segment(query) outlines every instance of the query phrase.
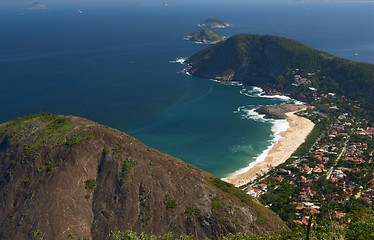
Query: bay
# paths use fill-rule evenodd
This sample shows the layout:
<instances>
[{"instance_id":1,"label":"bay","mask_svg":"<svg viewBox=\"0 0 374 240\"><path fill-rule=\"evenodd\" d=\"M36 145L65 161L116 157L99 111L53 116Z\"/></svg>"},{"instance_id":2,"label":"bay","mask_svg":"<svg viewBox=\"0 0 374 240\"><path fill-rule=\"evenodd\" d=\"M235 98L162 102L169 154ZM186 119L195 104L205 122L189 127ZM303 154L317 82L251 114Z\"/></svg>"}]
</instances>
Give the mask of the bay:
<instances>
[{"instance_id":1,"label":"bay","mask_svg":"<svg viewBox=\"0 0 374 240\"><path fill-rule=\"evenodd\" d=\"M244 32L279 35L295 39L315 48L352 60L374 63L374 4L345 2L337 3L296 3L273 1L258 2L254 1L177 1L164 8L163 1L52 1L46 2L47 10L33 11L27 10L30 1L1 1L0 9L0 122L8 121L20 116L44 112L82 116L133 135L150 146L173 155L221 177L227 176L239 169L246 167L274 142L274 138L285 125L281 122L265 121L252 112L258 106L284 103L290 99L260 97L259 91L248 86L228 86L209 80L186 75L184 71L188 66L172 62L181 57L187 57L205 46L183 40L184 36L198 29L197 24L209 16L217 16L229 22L233 27L215 30L226 36ZM81 8L84 14L72 14Z\"/></svg>"}]
</instances>

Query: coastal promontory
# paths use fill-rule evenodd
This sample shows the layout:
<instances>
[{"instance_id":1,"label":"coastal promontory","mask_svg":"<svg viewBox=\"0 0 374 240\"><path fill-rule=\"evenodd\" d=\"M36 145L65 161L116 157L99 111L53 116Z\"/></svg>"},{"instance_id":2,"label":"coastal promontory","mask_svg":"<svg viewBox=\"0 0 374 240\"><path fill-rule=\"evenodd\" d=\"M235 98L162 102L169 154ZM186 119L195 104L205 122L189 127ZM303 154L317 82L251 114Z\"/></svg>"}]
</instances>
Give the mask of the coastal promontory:
<instances>
[{"instance_id":1,"label":"coastal promontory","mask_svg":"<svg viewBox=\"0 0 374 240\"><path fill-rule=\"evenodd\" d=\"M73 239L114 239L109 236L111 230L143 232L149 234L162 235L171 232L177 235L190 235L198 239L204 238L217 239L230 233L247 232L263 233L283 230L284 223L271 211L243 191L194 166L147 146L131 136L124 133L82 118L45 113L19 118L0 125L0 193L0 239Z\"/></svg>"},{"instance_id":2,"label":"coastal promontory","mask_svg":"<svg viewBox=\"0 0 374 240\"><path fill-rule=\"evenodd\" d=\"M295 104L285 104L281 105L278 105L264 106L257 109L256 108L256 112L261 113L259 114L264 114L266 119L286 119L287 116L286 113L293 112L301 109L301 106L299 106Z\"/></svg>"},{"instance_id":3,"label":"coastal promontory","mask_svg":"<svg viewBox=\"0 0 374 240\"><path fill-rule=\"evenodd\" d=\"M186 38L186 39L199 43L210 43L212 44L217 43L224 40L225 38L224 36L220 35L209 29L201 29L199 30L189 34Z\"/></svg>"},{"instance_id":4,"label":"coastal promontory","mask_svg":"<svg viewBox=\"0 0 374 240\"><path fill-rule=\"evenodd\" d=\"M185 61L191 65L190 73L202 77L228 81L233 80L242 81L249 85L272 89L285 93L304 101L313 100L313 91L317 90L323 94L333 93L346 96L361 103L367 110L374 109L374 64L356 62L334 56L330 54L307 46L297 41L283 37L270 35L250 34L237 34L221 42L206 48L194 54Z\"/></svg>"},{"instance_id":5,"label":"coastal promontory","mask_svg":"<svg viewBox=\"0 0 374 240\"><path fill-rule=\"evenodd\" d=\"M198 25L202 27L217 28L224 28L230 26L230 24L225 22L219 18L217 17L211 17L205 20L201 23Z\"/></svg>"}]
</instances>

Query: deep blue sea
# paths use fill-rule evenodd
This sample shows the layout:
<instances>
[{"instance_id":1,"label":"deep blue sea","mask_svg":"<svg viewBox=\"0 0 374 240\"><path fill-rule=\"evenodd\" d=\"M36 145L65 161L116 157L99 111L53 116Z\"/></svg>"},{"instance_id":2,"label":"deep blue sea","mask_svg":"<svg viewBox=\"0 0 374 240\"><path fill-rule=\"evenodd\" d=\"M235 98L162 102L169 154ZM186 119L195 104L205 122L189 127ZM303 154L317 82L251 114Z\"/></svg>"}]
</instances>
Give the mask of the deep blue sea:
<instances>
[{"instance_id":1,"label":"deep blue sea","mask_svg":"<svg viewBox=\"0 0 374 240\"><path fill-rule=\"evenodd\" d=\"M247 1L241 0L223 1L197 1L175 0L164 7L165 0L111 0L107 1L91 0L51 0L39 1L47 6L48 10L26 10L35 1L23 0L14 1L2 0L0 4L0 123L21 116L43 112L81 116L126 132L154 148L180 158L220 177L225 177L240 169L247 167L249 163L264 157L264 153L279 136L279 131L288 127L285 121L266 121L253 112L255 107L293 101L283 97L267 97L262 95L260 89L238 84L228 85L187 75L185 71L188 66L175 61L180 58L184 58L207 46L183 40L186 35L198 29L198 23L210 16L217 16L230 23L232 27L215 30L228 37L237 33L255 33L279 35L295 39L315 48L352 60L374 63L374 2L323 2L295 3L283 1ZM83 10L83 14L72 14L79 9Z\"/></svg>"}]
</instances>

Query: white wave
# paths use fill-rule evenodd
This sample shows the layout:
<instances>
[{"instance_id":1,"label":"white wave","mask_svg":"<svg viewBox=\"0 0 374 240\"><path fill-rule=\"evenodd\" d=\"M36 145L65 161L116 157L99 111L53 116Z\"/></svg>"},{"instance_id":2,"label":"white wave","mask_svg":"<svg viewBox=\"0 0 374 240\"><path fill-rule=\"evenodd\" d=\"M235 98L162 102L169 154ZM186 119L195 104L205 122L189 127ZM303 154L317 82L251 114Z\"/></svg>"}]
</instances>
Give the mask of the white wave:
<instances>
[{"instance_id":1,"label":"white wave","mask_svg":"<svg viewBox=\"0 0 374 240\"><path fill-rule=\"evenodd\" d=\"M237 113L240 114L242 119L251 119L255 121L263 122L270 121L269 119L265 119L265 115L264 114L260 114L254 110L262 106L256 106L250 105L248 106L244 106L238 107L236 111L233 111L233 113Z\"/></svg>"},{"instance_id":2,"label":"white wave","mask_svg":"<svg viewBox=\"0 0 374 240\"><path fill-rule=\"evenodd\" d=\"M191 75L188 70L191 68L184 68L182 71L182 73L186 74L190 76L191 76Z\"/></svg>"},{"instance_id":3,"label":"white wave","mask_svg":"<svg viewBox=\"0 0 374 240\"><path fill-rule=\"evenodd\" d=\"M243 110L242 109L246 107L247 106L240 106L242 107L238 107L237 110L232 113L239 113Z\"/></svg>"},{"instance_id":4,"label":"white wave","mask_svg":"<svg viewBox=\"0 0 374 240\"><path fill-rule=\"evenodd\" d=\"M260 92L264 92L264 90L263 89L259 87L253 86L252 89L253 91Z\"/></svg>"},{"instance_id":5,"label":"white wave","mask_svg":"<svg viewBox=\"0 0 374 240\"><path fill-rule=\"evenodd\" d=\"M220 83L224 85L235 86L243 86L243 83L236 81L220 81Z\"/></svg>"},{"instance_id":6,"label":"white wave","mask_svg":"<svg viewBox=\"0 0 374 240\"><path fill-rule=\"evenodd\" d=\"M191 74L187 71L191 68L189 67L185 68L181 69L183 70L176 72L179 74L185 74L191 76Z\"/></svg>"},{"instance_id":7,"label":"white wave","mask_svg":"<svg viewBox=\"0 0 374 240\"><path fill-rule=\"evenodd\" d=\"M214 82L220 83L222 81L214 79L208 79Z\"/></svg>"},{"instance_id":8,"label":"white wave","mask_svg":"<svg viewBox=\"0 0 374 240\"><path fill-rule=\"evenodd\" d=\"M294 104L302 106L300 105L306 105L306 103L304 102L293 99L292 99Z\"/></svg>"},{"instance_id":9,"label":"white wave","mask_svg":"<svg viewBox=\"0 0 374 240\"><path fill-rule=\"evenodd\" d=\"M282 140L282 138L281 133L285 131L290 127L288 122L285 120L270 120L274 123L271 129L273 133L273 139L269 141L271 143L270 144L259 156L255 157L253 162L249 163L250 164L246 167L240 169L231 174L228 175L229 177L244 173L251 169L252 168L257 164L264 161L266 158L269 152L273 147L277 143Z\"/></svg>"},{"instance_id":10,"label":"white wave","mask_svg":"<svg viewBox=\"0 0 374 240\"><path fill-rule=\"evenodd\" d=\"M293 103L299 105L305 105L305 103L291 98L287 96L283 95L266 95L264 90L262 88L255 86L254 86L250 89L244 88L240 90L240 94L242 94L249 97L259 97L273 99L278 99L284 102L288 102Z\"/></svg>"},{"instance_id":11,"label":"white wave","mask_svg":"<svg viewBox=\"0 0 374 240\"><path fill-rule=\"evenodd\" d=\"M243 119L251 119L255 121L263 122L270 121L267 119L265 119L265 115L257 112L256 111L257 108L253 108L255 109L244 109L241 111L245 113L242 116Z\"/></svg>"},{"instance_id":12,"label":"white wave","mask_svg":"<svg viewBox=\"0 0 374 240\"><path fill-rule=\"evenodd\" d=\"M284 119L280 119L282 120L271 120L273 121L273 125L271 129L273 133L274 139L272 140L276 143L283 138L281 135L281 133L287 130L290 126L288 122Z\"/></svg>"},{"instance_id":13,"label":"white wave","mask_svg":"<svg viewBox=\"0 0 374 240\"><path fill-rule=\"evenodd\" d=\"M248 89L244 87L240 90L240 94L247 95L245 96L252 97L260 97L263 92L264 92L263 89L262 89L258 87L253 87L250 89Z\"/></svg>"},{"instance_id":14,"label":"white wave","mask_svg":"<svg viewBox=\"0 0 374 240\"><path fill-rule=\"evenodd\" d=\"M262 94L259 96L265 98L278 99L283 101L290 102L292 99L290 97L282 95L268 95Z\"/></svg>"},{"instance_id":15,"label":"white wave","mask_svg":"<svg viewBox=\"0 0 374 240\"><path fill-rule=\"evenodd\" d=\"M226 81L214 79L209 79L212 81L219 83L223 85L234 86L243 86L243 83L238 81Z\"/></svg>"},{"instance_id":16,"label":"white wave","mask_svg":"<svg viewBox=\"0 0 374 240\"><path fill-rule=\"evenodd\" d=\"M191 73L187 70L190 70L190 68L184 68L183 71L183 73L188 74L186 75L191 76Z\"/></svg>"},{"instance_id":17,"label":"white wave","mask_svg":"<svg viewBox=\"0 0 374 240\"><path fill-rule=\"evenodd\" d=\"M208 45L212 44L213 43L204 42L194 41L193 43L197 44Z\"/></svg>"},{"instance_id":18,"label":"white wave","mask_svg":"<svg viewBox=\"0 0 374 240\"><path fill-rule=\"evenodd\" d=\"M185 62L187 58L181 57L179 57L175 60L169 62L172 63L176 63L185 64Z\"/></svg>"}]
</instances>

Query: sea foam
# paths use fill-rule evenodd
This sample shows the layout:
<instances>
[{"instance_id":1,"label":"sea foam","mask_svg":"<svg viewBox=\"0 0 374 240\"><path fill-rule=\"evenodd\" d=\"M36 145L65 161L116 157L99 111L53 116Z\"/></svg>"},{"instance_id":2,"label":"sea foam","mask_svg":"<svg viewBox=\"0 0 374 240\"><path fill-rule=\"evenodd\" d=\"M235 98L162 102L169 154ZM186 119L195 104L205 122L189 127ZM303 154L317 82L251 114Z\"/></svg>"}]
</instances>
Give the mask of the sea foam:
<instances>
[{"instance_id":1,"label":"sea foam","mask_svg":"<svg viewBox=\"0 0 374 240\"><path fill-rule=\"evenodd\" d=\"M289 103L293 103L297 105L305 105L305 103L291 98L287 96L283 95L266 95L264 90L262 88L255 86L254 86L250 88L243 87L240 91L240 94L242 94L249 97L259 97L263 98L276 99Z\"/></svg>"},{"instance_id":2,"label":"sea foam","mask_svg":"<svg viewBox=\"0 0 374 240\"><path fill-rule=\"evenodd\" d=\"M233 112L236 113L240 114L242 119L251 119L255 121L264 122L269 121L271 120L265 119L265 114L259 114L259 113L255 111L258 107L262 107L261 106L257 106L255 107L252 105L247 105L249 106L244 106L238 107L236 111Z\"/></svg>"},{"instance_id":3,"label":"sea foam","mask_svg":"<svg viewBox=\"0 0 374 240\"><path fill-rule=\"evenodd\" d=\"M174 63L187 64L185 62L187 58L181 57L179 57L175 60L170 61L170 63Z\"/></svg>"},{"instance_id":4,"label":"sea foam","mask_svg":"<svg viewBox=\"0 0 374 240\"><path fill-rule=\"evenodd\" d=\"M223 85L234 86L243 86L243 83L238 81L226 81L214 79L210 79L211 81L219 83Z\"/></svg>"}]
</instances>

